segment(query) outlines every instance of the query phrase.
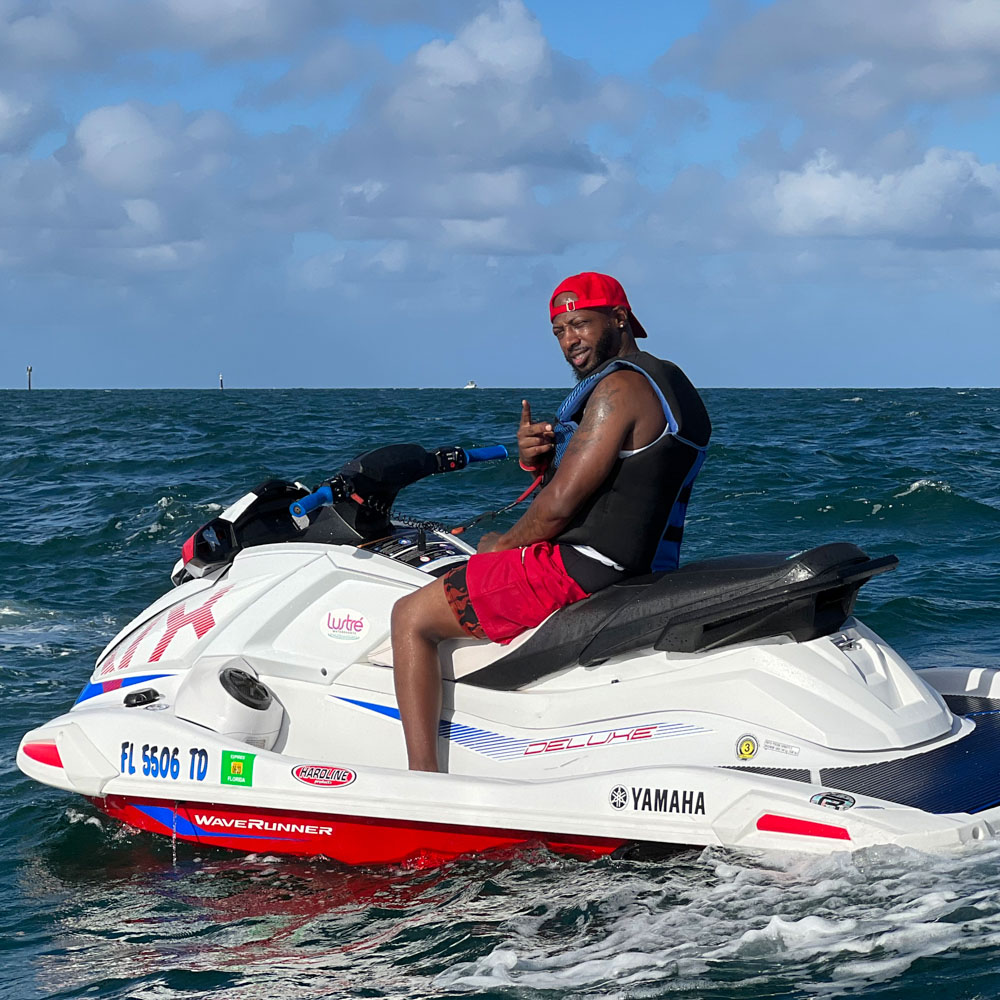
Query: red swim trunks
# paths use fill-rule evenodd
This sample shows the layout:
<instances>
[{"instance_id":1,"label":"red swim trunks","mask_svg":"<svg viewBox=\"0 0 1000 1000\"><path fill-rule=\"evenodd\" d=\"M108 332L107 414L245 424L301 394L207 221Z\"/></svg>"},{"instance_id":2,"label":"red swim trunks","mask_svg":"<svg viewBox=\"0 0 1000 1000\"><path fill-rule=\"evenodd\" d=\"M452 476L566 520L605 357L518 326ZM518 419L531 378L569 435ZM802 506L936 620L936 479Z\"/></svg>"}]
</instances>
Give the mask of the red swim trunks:
<instances>
[{"instance_id":1,"label":"red swim trunks","mask_svg":"<svg viewBox=\"0 0 1000 1000\"><path fill-rule=\"evenodd\" d=\"M539 542L526 547L474 555L464 564L450 571L442 578L446 595L460 625L468 635L506 644L522 632L538 625L554 611L589 596L566 571L559 548L549 542Z\"/></svg>"}]
</instances>

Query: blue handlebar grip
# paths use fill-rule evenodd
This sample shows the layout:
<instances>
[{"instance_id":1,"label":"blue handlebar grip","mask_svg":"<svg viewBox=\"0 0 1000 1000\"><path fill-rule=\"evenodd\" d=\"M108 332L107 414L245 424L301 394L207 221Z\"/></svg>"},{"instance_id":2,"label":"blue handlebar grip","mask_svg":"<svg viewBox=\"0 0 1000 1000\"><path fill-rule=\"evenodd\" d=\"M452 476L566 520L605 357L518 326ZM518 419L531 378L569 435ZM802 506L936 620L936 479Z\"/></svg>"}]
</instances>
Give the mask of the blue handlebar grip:
<instances>
[{"instance_id":1,"label":"blue handlebar grip","mask_svg":"<svg viewBox=\"0 0 1000 1000\"><path fill-rule=\"evenodd\" d=\"M508 452L505 446L499 445L490 446L465 450L466 458L469 463L489 461L508 458Z\"/></svg>"},{"instance_id":2,"label":"blue handlebar grip","mask_svg":"<svg viewBox=\"0 0 1000 1000\"><path fill-rule=\"evenodd\" d=\"M332 488L326 485L290 505L289 510L293 517L302 517L321 506L332 504L333 500Z\"/></svg>"}]
</instances>

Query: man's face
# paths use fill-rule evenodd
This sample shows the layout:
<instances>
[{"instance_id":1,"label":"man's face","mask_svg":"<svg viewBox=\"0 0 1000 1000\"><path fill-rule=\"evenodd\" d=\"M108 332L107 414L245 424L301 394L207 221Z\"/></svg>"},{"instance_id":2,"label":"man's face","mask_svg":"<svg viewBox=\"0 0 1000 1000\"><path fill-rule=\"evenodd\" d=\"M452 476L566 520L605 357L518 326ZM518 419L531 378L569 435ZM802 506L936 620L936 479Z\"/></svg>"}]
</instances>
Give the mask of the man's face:
<instances>
[{"instance_id":1,"label":"man's face","mask_svg":"<svg viewBox=\"0 0 1000 1000\"><path fill-rule=\"evenodd\" d=\"M616 356L621 346L621 334L618 317L594 310L579 309L557 314L552 323L553 332L578 381L583 379L605 362ZM561 296L555 303L561 305L573 299Z\"/></svg>"}]
</instances>

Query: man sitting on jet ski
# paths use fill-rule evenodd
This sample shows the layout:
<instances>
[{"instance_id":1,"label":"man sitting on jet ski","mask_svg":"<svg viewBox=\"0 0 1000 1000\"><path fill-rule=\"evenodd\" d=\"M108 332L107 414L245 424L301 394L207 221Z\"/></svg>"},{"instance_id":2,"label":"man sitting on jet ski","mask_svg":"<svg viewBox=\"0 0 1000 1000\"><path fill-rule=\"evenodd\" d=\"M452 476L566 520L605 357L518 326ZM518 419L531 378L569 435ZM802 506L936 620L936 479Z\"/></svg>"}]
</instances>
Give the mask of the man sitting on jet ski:
<instances>
[{"instance_id":1,"label":"man sitting on jet ski","mask_svg":"<svg viewBox=\"0 0 1000 1000\"><path fill-rule=\"evenodd\" d=\"M505 644L554 612L628 576L676 568L689 490L705 456L712 425L698 392L678 367L639 350L635 339L647 337L617 279L590 271L565 279L549 299L553 332L578 381L552 422L533 422L528 401L523 401L518 437L520 464L525 471L544 475L543 485L526 512L507 533L487 533L469 561L395 603L391 627L395 685L410 769L438 771L437 747L442 688L437 645L445 639L471 637Z\"/></svg>"}]
</instances>

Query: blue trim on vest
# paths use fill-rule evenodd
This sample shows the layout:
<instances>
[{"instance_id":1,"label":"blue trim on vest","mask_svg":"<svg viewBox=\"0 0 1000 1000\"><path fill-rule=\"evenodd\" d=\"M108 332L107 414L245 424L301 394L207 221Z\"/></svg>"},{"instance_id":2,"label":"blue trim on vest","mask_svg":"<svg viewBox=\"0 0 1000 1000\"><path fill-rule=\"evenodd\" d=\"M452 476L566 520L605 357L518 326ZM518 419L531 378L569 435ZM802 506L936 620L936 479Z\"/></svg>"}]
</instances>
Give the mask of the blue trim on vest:
<instances>
[{"instance_id":1,"label":"blue trim on vest","mask_svg":"<svg viewBox=\"0 0 1000 1000\"><path fill-rule=\"evenodd\" d=\"M558 408L554 422L555 444L556 448L552 467L557 468L573 435L579 428L579 422L572 417L581 410L601 380L613 372L624 369L628 369L639 372L649 381L661 404L666 420L669 434L676 436L679 426L661 390L652 377L642 368L628 361L616 359L601 371L590 375L579 383Z\"/></svg>"},{"instance_id":2,"label":"blue trim on vest","mask_svg":"<svg viewBox=\"0 0 1000 1000\"><path fill-rule=\"evenodd\" d=\"M698 448L698 455L684 482L670 513L666 529L667 533L672 529L683 531L691 488L707 456L707 448ZM659 544L653 558L651 568L653 572L677 570L679 563L681 542L663 537Z\"/></svg>"},{"instance_id":3,"label":"blue trim on vest","mask_svg":"<svg viewBox=\"0 0 1000 1000\"><path fill-rule=\"evenodd\" d=\"M624 369L637 371L647 379L661 403L667 424L667 433L681 443L693 448L698 454L671 509L665 532L683 530L691 487L707 456L707 446L699 446L678 434L679 425L659 386L651 375L638 365L618 358L608 364L606 368L583 379L559 406L553 424L555 439L555 453L551 468L558 468L572 437L579 428L579 422L572 418L580 412L601 380L613 372ZM664 537L659 544L651 566L652 571L670 571L679 568L680 541L672 541Z\"/></svg>"}]
</instances>

